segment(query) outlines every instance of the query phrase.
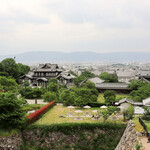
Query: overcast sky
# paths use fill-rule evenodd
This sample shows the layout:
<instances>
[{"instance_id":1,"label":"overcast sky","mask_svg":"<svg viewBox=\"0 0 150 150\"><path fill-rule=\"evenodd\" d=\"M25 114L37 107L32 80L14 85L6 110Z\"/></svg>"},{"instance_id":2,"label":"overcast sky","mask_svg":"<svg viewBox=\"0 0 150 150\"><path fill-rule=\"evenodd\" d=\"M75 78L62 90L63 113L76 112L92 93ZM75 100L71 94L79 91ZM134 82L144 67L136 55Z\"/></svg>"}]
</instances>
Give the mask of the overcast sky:
<instances>
[{"instance_id":1,"label":"overcast sky","mask_svg":"<svg viewBox=\"0 0 150 150\"><path fill-rule=\"evenodd\" d=\"M150 0L0 0L0 55L14 54L31 51L59 51L63 52L82 51L108 52L139 51L150 51Z\"/></svg>"}]
</instances>

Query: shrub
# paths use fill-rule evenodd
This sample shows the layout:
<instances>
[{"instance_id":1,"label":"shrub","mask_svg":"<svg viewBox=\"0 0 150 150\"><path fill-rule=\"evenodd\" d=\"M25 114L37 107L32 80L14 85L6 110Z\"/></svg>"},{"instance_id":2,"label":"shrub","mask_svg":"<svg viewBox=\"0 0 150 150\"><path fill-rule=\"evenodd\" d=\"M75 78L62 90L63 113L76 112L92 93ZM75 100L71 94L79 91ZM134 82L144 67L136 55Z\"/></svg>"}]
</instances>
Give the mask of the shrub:
<instances>
[{"instance_id":1,"label":"shrub","mask_svg":"<svg viewBox=\"0 0 150 150\"><path fill-rule=\"evenodd\" d=\"M48 110L52 107L54 106L55 101L53 101L48 104L44 106L35 112L26 117L28 123L31 123L36 120Z\"/></svg>"},{"instance_id":2,"label":"shrub","mask_svg":"<svg viewBox=\"0 0 150 150\"><path fill-rule=\"evenodd\" d=\"M87 104L92 107L99 107L107 104L103 103L95 102L91 102Z\"/></svg>"},{"instance_id":3,"label":"shrub","mask_svg":"<svg viewBox=\"0 0 150 150\"><path fill-rule=\"evenodd\" d=\"M46 92L43 96L45 102L50 102L54 100L56 100L57 96L56 97L56 93L52 92Z\"/></svg>"},{"instance_id":4,"label":"shrub","mask_svg":"<svg viewBox=\"0 0 150 150\"><path fill-rule=\"evenodd\" d=\"M134 107L130 104L130 105L127 109L123 110L123 113L124 121L127 119L128 120L133 118L134 111Z\"/></svg>"},{"instance_id":5,"label":"shrub","mask_svg":"<svg viewBox=\"0 0 150 150\"><path fill-rule=\"evenodd\" d=\"M149 121L150 119L150 108L145 106L144 108L143 106L145 113L144 111L144 116L143 114L142 119Z\"/></svg>"},{"instance_id":6,"label":"shrub","mask_svg":"<svg viewBox=\"0 0 150 150\"><path fill-rule=\"evenodd\" d=\"M23 110L22 109L23 104L24 106L25 101L21 98L17 98L16 94L14 93L8 92L6 93L0 93L0 127L3 129L8 129L21 128L24 123L25 123L24 116L25 114Z\"/></svg>"},{"instance_id":7,"label":"shrub","mask_svg":"<svg viewBox=\"0 0 150 150\"><path fill-rule=\"evenodd\" d=\"M111 90L106 90L104 93L104 98L106 103L109 104L111 102L115 101L116 99L116 95L115 91Z\"/></svg>"}]
</instances>

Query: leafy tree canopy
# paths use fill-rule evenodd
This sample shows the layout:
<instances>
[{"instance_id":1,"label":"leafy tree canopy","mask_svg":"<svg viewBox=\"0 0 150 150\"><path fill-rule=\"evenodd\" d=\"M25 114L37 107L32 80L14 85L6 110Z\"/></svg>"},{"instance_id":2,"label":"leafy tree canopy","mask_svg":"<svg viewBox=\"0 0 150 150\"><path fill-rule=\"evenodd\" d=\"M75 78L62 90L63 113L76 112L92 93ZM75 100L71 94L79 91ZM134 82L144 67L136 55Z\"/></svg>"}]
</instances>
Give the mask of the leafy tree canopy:
<instances>
[{"instance_id":1,"label":"leafy tree canopy","mask_svg":"<svg viewBox=\"0 0 150 150\"><path fill-rule=\"evenodd\" d=\"M150 97L150 83L146 83L148 84L145 84L142 86L137 89L139 90L133 90L130 94L131 98L135 101L139 101L140 102L144 99Z\"/></svg>"},{"instance_id":2,"label":"leafy tree canopy","mask_svg":"<svg viewBox=\"0 0 150 150\"><path fill-rule=\"evenodd\" d=\"M142 80L131 80L129 85L129 89L132 90L138 90L138 88L142 87L142 86L147 84L148 83Z\"/></svg>"},{"instance_id":3,"label":"leafy tree canopy","mask_svg":"<svg viewBox=\"0 0 150 150\"><path fill-rule=\"evenodd\" d=\"M79 76L74 79L74 84L77 86L79 86L82 81L86 80L86 77L82 75Z\"/></svg>"},{"instance_id":4,"label":"leafy tree canopy","mask_svg":"<svg viewBox=\"0 0 150 150\"><path fill-rule=\"evenodd\" d=\"M4 59L2 62L1 60L0 66L1 76L6 76L6 77L10 76L15 79L16 79L17 83L18 81L20 76L21 76L28 73L30 69L29 66L24 65L20 63L17 64L13 58L8 58Z\"/></svg>"},{"instance_id":5,"label":"leafy tree canopy","mask_svg":"<svg viewBox=\"0 0 150 150\"><path fill-rule=\"evenodd\" d=\"M74 80L74 84L77 86L79 86L81 82L87 79L88 78L95 77L95 74L92 73L86 70L87 71L82 72L82 74L81 75L76 77Z\"/></svg>"},{"instance_id":6,"label":"leafy tree canopy","mask_svg":"<svg viewBox=\"0 0 150 150\"><path fill-rule=\"evenodd\" d=\"M87 71L82 72L82 74L81 75L87 78L95 77L95 74L91 72L86 70Z\"/></svg>"},{"instance_id":7,"label":"leafy tree canopy","mask_svg":"<svg viewBox=\"0 0 150 150\"><path fill-rule=\"evenodd\" d=\"M25 101L21 98L17 98L16 94L9 92L5 93L0 93L0 127L3 129L8 129L8 130L16 128L21 128L22 126L25 122L25 114L23 110L22 109L22 108L25 103Z\"/></svg>"},{"instance_id":8,"label":"leafy tree canopy","mask_svg":"<svg viewBox=\"0 0 150 150\"><path fill-rule=\"evenodd\" d=\"M2 86L4 90L8 91L13 90L17 90L18 86L18 85L15 80L11 78L7 78L3 76L0 76L0 82L1 88Z\"/></svg>"},{"instance_id":9,"label":"leafy tree canopy","mask_svg":"<svg viewBox=\"0 0 150 150\"><path fill-rule=\"evenodd\" d=\"M77 74L71 70L70 69L69 73L75 76L77 76Z\"/></svg>"},{"instance_id":10,"label":"leafy tree canopy","mask_svg":"<svg viewBox=\"0 0 150 150\"><path fill-rule=\"evenodd\" d=\"M123 110L123 113L124 121L127 120L132 119L132 118L134 114L134 107L130 104L129 103L129 107Z\"/></svg>"},{"instance_id":11,"label":"leafy tree canopy","mask_svg":"<svg viewBox=\"0 0 150 150\"><path fill-rule=\"evenodd\" d=\"M64 90L61 94L61 96L60 94L61 99L66 106L73 105L75 104L75 99L76 97L74 92L69 90Z\"/></svg>"},{"instance_id":12,"label":"leafy tree canopy","mask_svg":"<svg viewBox=\"0 0 150 150\"><path fill-rule=\"evenodd\" d=\"M45 102L50 102L55 100L55 102L57 98L56 93L52 92L46 92L43 96Z\"/></svg>"},{"instance_id":13,"label":"leafy tree canopy","mask_svg":"<svg viewBox=\"0 0 150 150\"><path fill-rule=\"evenodd\" d=\"M118 76L115 74L111 74L106 72L102 72L99 76L102 80L105 80L105 82L118 82Z\"/></svg>"},{"instance_id":14,"label":"leafy tree canopy","mask_svg":"<svg viewBox=\"0 0 150 150\"><path fill-rule=\"evenodd\" d=\"M106 103L109 104L111 102L115 101L116 99L116 95L115 91L111 90L106 90L104 93L104 98Z\"/></svg>"}]
</instances>

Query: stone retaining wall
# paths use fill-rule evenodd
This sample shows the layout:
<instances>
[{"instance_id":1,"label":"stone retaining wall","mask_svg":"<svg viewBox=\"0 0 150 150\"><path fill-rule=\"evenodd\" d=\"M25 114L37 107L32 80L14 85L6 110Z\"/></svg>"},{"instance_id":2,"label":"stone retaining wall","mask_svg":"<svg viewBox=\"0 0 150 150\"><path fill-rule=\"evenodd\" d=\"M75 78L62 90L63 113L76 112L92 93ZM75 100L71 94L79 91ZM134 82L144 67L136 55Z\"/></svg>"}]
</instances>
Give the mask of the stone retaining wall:
<instances>
[{"instance_id":1,"label":"stone retaining wall","mask_svg":"<svg viewBox=\"0 0 150 150\"><path fill-rule=\"evenodd\" d=\"M12 136L6 137L0 137L0 150L19 150L19 145L23 145L23 142L21 134L17 134Z\"/></svg>"},{"instance_id":2,"label":"stone retaining wall","mask_svg":"<svg viewBox=\"0 0 150 150\"><path fill-rule=\"evenodd\" d=\"M138 140L140 136L142 136L139 132L135 131L134 127L135 127L134 123L130 120L128 123L128 124L120 141L115 150L135 150L135 146L136 142L140 141Z\"/></svg>"}]
</instances>

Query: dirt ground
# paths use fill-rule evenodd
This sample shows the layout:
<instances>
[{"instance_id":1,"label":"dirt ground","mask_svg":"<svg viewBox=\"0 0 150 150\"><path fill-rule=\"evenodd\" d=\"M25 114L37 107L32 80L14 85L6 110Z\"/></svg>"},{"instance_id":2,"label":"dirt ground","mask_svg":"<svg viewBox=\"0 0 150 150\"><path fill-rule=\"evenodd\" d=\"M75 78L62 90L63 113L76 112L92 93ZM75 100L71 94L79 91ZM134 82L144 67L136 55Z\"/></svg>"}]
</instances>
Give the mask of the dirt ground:
<instances>
[{"instance_id":1,"label":"dirt ground","mask_svg":"<svg viewBox=\"0 0 150 150\"><path fill-rule=\"evenodd\" d=\"M150 150L150 143L146 143L148 142L148 140L146 136L144 136L140 138L142 144L144 148L144 150Z\"/></svg>"}]
</instances>

